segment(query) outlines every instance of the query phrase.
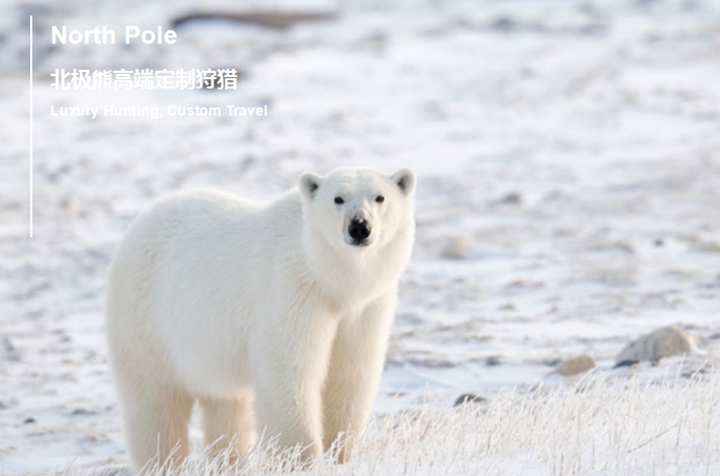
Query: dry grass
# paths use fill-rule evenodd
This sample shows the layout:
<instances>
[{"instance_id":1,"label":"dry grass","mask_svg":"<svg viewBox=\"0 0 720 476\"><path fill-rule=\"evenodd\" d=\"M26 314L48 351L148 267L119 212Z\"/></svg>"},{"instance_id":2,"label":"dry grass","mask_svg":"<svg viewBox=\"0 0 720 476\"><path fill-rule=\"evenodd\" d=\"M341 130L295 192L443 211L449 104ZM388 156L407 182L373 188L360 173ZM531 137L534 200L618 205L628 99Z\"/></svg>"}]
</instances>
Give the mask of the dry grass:
<instances>
[{"instance_id":1,"label":"dry grass","mask_svg":"<svg viewBox=\"0 0 720 476\"><path fill-rule=\"evenodd\" d=\"M713 372L688 378L670 378L652 382L633 380L619 382L592 375L570 387L538 390L526 395L508 393L487 404L467 404L453 410L425 407L379 418L371 422L367 437L359 445L351 461L340 466L325 458L297 473L311 475L649 475L720 475L720 378ZM259 445L263 450L254 450L242 465L232 465L223 457L210 462L198 456L169 476L199 475L288 475L298 453L278 452L270 445Z\"/></svg>"}]
</instances>

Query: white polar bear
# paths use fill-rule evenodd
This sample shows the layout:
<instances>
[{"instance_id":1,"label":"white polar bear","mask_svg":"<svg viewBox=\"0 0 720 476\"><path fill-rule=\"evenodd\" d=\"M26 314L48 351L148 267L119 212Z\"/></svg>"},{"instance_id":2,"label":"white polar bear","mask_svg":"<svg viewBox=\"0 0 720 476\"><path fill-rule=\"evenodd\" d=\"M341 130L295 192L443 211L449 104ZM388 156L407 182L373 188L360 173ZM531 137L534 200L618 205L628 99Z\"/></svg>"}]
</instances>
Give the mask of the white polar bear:
<instances>
[{"instance_id":1,"label":"white polar bear","mask_svg":"<svg viewBox=\"0 0 720 476\"><path fill-rule=\"evenodd\" d=\"M322 177L308 172L300 178L299 187L268 206L261 206L225 193L206 191L183 193L162 200L135 220L112 260L108 286L107 321L110 350L133 465L138 472L150 461L176 464L188 454L188 422L194 400L200 401L206 442L233 442L239 455L254 443L255 428L286 446L302 445L304 460L310 460L329 448L339 435L358 435L363 431L380 380L389 332L396 304L398 278L410 259L414 238L414 174L406 169L389 176L370 169L342 168ZM339 456L342 461L349 456L350 442Z\"/></svg>"}]
</instances>

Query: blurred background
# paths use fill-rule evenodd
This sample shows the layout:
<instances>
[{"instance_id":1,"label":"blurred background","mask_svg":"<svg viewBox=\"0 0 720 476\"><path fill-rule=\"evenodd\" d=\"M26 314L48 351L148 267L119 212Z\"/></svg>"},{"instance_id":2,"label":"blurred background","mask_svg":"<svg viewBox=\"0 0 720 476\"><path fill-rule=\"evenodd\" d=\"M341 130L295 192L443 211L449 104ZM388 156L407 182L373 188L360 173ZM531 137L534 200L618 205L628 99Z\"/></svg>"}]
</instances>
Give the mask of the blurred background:
<instances>
[{"instance_id":1,"label":"blurred background","mask_svg":"<svg viewBox=\"0 0 720 476\"><path fill-rule=\"evenodd\" d=\"M377 414L424 403L449 407L464 392L490 399L503 390L567 384L592 367L619 380L635 374L650 379L707 372L720 356L720 5L716 0L411 0L403 1L355 0L283 2L3 0L0 4L0 474L12 475L75 467L124 467L127 463L104 337L103 300L106 270L115 247L133 217L160 196L182 189L208 186L263 201L274 200L305 171L324 173L338 166L363 165L392 172L406 166L417 172L417 240L412 262L404 277L382 386L376 405ZM58 91L50 86L56 68L102 70L236 68L240 74L237 90ZM51 117L49 107L168 106L228 106L268 105L269 117ZM691 356L636 358L638 365L614 367L627 343L667 325L677 325L675 338ZM105 25L119 34L115 45L51 45L51 25L83 30ZM29 239L30 95L28 63L30 14L34 19L34 237ZM176 45L121 44L126 24L146 29L173 28L179 36Z\"/></svg>"}]
</instances>

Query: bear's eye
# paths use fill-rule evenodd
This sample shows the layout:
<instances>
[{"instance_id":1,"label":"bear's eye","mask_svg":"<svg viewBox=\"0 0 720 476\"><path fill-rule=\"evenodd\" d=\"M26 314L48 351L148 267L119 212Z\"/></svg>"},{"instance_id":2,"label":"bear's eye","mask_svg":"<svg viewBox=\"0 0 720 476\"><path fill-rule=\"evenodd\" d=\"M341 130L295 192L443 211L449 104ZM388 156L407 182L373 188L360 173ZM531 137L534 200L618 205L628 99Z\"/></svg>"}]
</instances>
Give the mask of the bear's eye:
<instances>
[{"instance_id":1,"label":"bear's eye","mask_svg":"<svg viewBox=\"0 0 720 476\"><path fill-rule=\"evenodd\" d=\"M344 203L344 199L341 197L338 196L334 198L334 203L337 204L342 204Z\"/></svg>"},{"instance_id":2,"label":"bear's eye","mask_svg":"<svg viewBox=\"0 0 720 476\"><path fill-rule=\"evenodd\" d=\"M381 195L378 195L375 200L378 203L383 203L385 199L385 197Z\"/></svg>"}]
</instances>

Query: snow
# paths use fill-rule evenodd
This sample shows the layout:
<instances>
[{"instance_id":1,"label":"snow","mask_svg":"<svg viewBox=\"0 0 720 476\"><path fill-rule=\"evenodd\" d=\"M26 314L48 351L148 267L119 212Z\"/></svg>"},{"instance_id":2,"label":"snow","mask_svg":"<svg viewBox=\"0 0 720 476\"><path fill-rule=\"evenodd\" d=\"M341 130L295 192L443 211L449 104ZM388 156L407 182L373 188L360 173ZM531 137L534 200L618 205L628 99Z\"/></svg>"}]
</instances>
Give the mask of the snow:
<instances>
[{"instance_id":1,"label":"snow","mask_svg":"<svg viewBox=\"0 0 720 476\"><path fill-rule=\"evenodd\" d=\"M504 450L481 453L482 465L451 466L453 475L489 467L488 474L568 474L571 461L584 461L577 474L629 473L663 467L664 474L713 474L720 463L716 415L720 304L720 73L717 44L720 4L712 0L606 1L354 1L252 2L242 8L293 8L331 13L335 18L282 31L227 22L199 21L178 27L178 44L171 46L50 46L49 27L58 23L81 29L105 24L119 32L129 23L150 29L191 11L235 8L233 2L65 2L6 0L0 3L0 254L0 473L13 476L65 470L88 471L128 466L117 403L108 366L102 309L106 271L112 252L132 217L159 196L181 189L209 186L268 202L293 185L302 171L324 172L341 165L366 165L391 171L407 166L418 172L416 249L404 278L384 376L375 408L377 417L426 407L453 422L452 404L462 392L482 395L517 419L493 421ZM247 74L236 91L52 91L49 75L56 68L237 68ZM571 397L577 381L550 374L557 360L587 352L598 362L599 401L629 402L638 414L617 414L614 430L593 419L576 444L557 437L546 447L537 415L559 419L564 402L588 416L593 403ZM106 104L154 106L269 105L270 117L52 118L49 106L102 106ZM674 323L698 337L701 354L612 370L614 358L629 340ZM656 422L652 404L623 387L629 378L644 382L672 382L678 375L681 382L662 390L662 399L694 406L707 420L681 430L700 429L715 440L679 439L675 448L650 445L625 453L675 422L694 421L684 407ZM28 239L29 157L28 13L35 19L34 158L34 239ZM536 395L541 388L571 389L555 398L556 407L531 414L505 392ZM475 244L464 260L443 259L440 252L450 236L469 235ZM602 441L595 455L612 466L588 464L586 441ZM436 447L453 447L452 425L446 424L447 440L431 440ZM535 429L523 440L516 429L523 419ZM367 445L391 442L398 434L387 433ZM388 459L386 473L402 473Z\"/></svg>"}]
</instances>

